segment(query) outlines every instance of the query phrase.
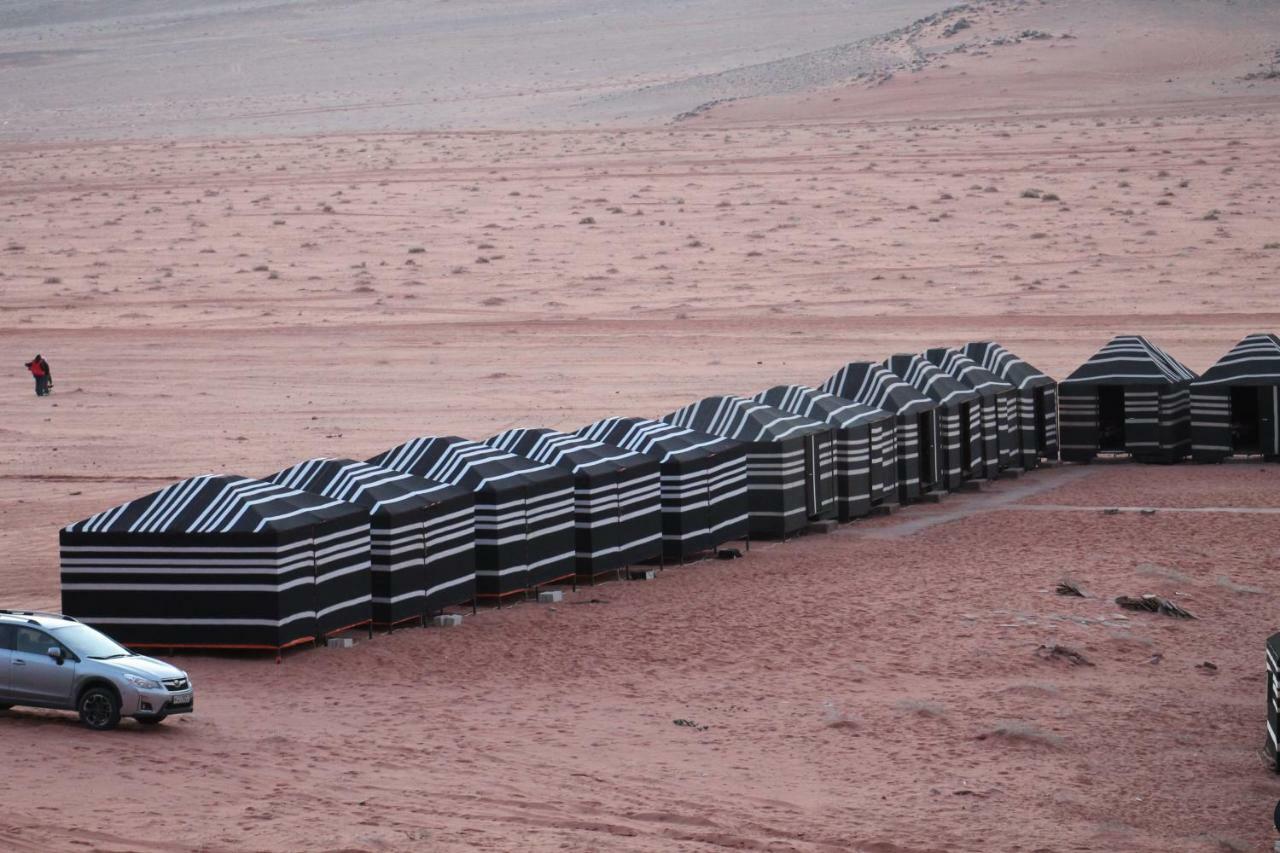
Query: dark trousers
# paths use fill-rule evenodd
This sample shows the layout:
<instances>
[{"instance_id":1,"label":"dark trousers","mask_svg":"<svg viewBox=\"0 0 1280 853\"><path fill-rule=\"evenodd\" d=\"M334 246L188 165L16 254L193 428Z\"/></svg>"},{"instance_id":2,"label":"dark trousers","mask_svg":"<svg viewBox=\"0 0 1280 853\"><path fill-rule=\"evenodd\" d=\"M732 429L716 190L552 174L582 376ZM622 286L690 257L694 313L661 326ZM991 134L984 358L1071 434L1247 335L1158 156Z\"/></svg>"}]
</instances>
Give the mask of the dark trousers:
<instances>
[{"instance_id":1,"label":"dark trousers","mask_svg":"<svg viewBox=\"0 0 1280 853\"><path fill-rule=\"evenodd\" d=\"M48 392L47 388L48 382L48 376L37 376L35 379L36 392L37 396L45 396Z\"/></svg>"}]
</instances>

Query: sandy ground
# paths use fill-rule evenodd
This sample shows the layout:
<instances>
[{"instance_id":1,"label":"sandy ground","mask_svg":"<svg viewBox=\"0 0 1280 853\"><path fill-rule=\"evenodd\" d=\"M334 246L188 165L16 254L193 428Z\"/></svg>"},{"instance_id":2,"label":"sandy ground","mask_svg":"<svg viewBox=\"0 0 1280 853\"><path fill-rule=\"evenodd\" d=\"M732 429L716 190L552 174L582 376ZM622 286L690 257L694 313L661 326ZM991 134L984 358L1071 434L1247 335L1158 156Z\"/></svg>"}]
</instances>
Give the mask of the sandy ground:
<instances>
[{"instance_id":1,"label":"sandy ground","mask_svg":"<svg viewBox=\"0 0 1280 853\"><path fill-rule=\"evenodd\" d=\"M1142 332L1199 371L1247 332L1278 328L1277 80L1250 79L1280 43L1265 4L1083 2L987 5L898 34L880 47L906 59L906 69L806 93L729 101L681 122L611 129L191 138L129 142L11 142L0 147L0 349L12 369L0 383L0 587L8 604L57 607L57 527L177 478L212 470L261 475L316 453L363 458L416 434L486 436L511 425L575 427L606 414L661 414L708 393L752 393L781 381L819 382L845 361L991 337L1061 377L1115 333ZM1065 467L786 545L758 545L746 560L669 569L653 584L611 584L569 595L564 605L483 612L459 630L407 630L343 651L302 652L285 661L184 657L199 686L199 713L156 730L93 736L57 714L0 714L8 794L0 832L21 849L193 849L942 850L1255 850L1270 841L1269 816L1280 786L1262 767L1262 639L1276 627L1276 513L1217 509L1280 509L1277 472L1243 463L1205 468ZM1123 613L1111 599L1144 591L1178 596L1197 621ZM56 394L37 401L20 366L39 350L54 364ZM1096 665L1075 667L1036 656L1054 642L1077 648ZM1052 588L1068 574L1092 597L1063 599ZM1168 509L1102 515L1116 506Z\"/></svg>"}]
</instances>

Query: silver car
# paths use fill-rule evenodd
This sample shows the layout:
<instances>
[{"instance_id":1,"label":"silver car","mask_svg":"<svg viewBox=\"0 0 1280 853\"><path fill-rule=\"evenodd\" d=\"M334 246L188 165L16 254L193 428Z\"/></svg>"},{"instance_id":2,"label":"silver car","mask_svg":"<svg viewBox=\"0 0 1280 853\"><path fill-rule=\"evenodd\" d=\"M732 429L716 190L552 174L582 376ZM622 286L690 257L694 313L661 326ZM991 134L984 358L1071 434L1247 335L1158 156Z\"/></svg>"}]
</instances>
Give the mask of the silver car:
<instances>
[{"instance_id":1,"label":"silver car","mask_svg":"<svg viewBox=\"0 0 1280 853\"><path fill-rule=\"evenodd\" d=\"M125 715L145 724L156 724L173 714L191 713L195 707L191 682L186 673L166 663L133 653L98 631L69 617L34 611L0 610L0 711L16 705L78 711L81 721L92 730L113 729Z\"/></svg>"}]
</instances>

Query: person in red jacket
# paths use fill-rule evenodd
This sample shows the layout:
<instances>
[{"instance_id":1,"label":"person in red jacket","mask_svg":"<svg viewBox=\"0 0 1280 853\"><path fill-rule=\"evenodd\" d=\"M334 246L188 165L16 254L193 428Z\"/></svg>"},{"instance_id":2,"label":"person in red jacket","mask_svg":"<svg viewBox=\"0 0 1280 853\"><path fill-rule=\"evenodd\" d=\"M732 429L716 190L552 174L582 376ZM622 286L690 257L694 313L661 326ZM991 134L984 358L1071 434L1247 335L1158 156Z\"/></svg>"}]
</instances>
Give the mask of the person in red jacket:
<instances>
[{"instance_id":1,"label":"person in red jacket","mask_svg":"<svg viewBox=\"0 0 1280 853\"><path fill-rule=\"evenodd\" d=\"M44 396L48 394L48 388L50 380L50 373L47 362L38 354L33 360L25 364L26 368L31 372L35 380L36 392L37 396Z\"/></svg>"}]
</instances>

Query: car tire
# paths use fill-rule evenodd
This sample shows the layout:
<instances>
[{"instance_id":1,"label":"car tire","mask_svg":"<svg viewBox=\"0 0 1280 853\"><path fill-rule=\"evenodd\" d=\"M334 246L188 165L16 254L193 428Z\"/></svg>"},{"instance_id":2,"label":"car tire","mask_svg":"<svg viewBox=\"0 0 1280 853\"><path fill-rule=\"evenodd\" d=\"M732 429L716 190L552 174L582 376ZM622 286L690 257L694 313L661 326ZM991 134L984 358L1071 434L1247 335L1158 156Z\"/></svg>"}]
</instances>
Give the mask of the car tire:
<instances>
[{"instance_id":1,"label":"car tire","mask_svg":"<svg viewBox=\"0 0 1280 853\"><path fill-rule=\"evenodd\" d=\"M144 725L157 725L163 722L167 718L167 714L162 713L157 715L144 717L136 717L137 722Z\"/></svg>"},{"instance_id":2,"label":"car tire","mask_svg":"<svg viewBox=\"0 0 1280 853\"><path fill-rule=\"evenodd\" d=\"M108 688L99 686L88 689L80 697L78 708L81 722L89 728L98 731L105 731L115 728L120 720L120 701L114 691Z\"/></svg>"}]
</instances>

